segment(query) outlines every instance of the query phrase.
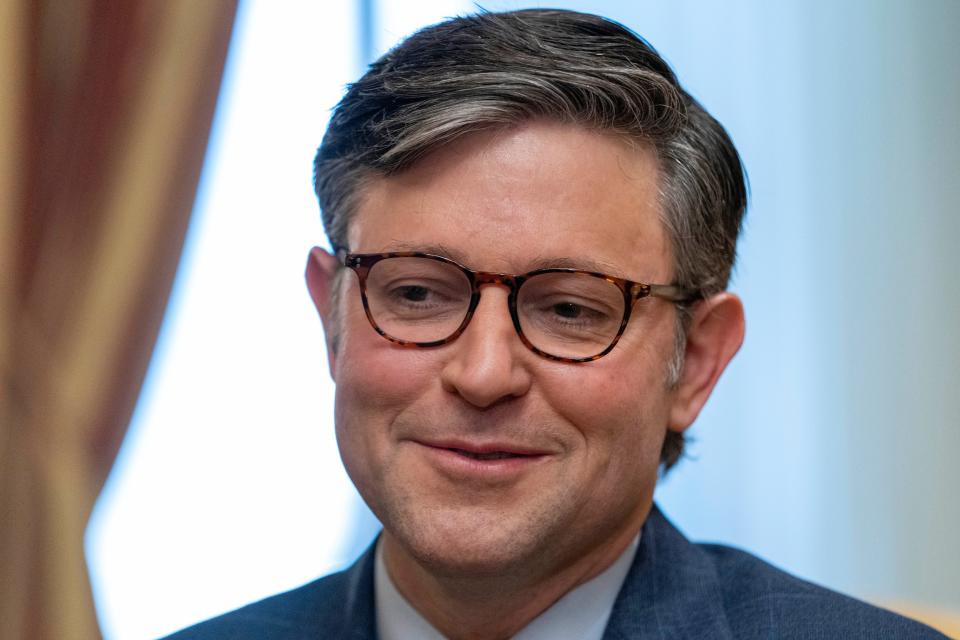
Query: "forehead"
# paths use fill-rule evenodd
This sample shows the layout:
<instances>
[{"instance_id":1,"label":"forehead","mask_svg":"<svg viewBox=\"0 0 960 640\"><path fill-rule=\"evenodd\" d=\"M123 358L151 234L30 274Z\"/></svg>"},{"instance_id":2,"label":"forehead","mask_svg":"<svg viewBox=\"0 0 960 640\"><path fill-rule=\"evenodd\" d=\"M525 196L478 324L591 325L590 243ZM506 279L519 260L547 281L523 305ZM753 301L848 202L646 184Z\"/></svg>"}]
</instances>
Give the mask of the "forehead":
<instances>
[{"instance_id":1,"label":"forehead","mask_svg":"<svg viewBox=\"0 0 960 640\"><path fill-rule=\"evenodd\" d=\"M473 133L434 152L398 175L373 180L365 188L349 231L350 250L364 252L410 249L438 250L472 267L485 270L519 272L552 262L577 263L633 278L660 276L668 273L669 252L660 215L657 158L651 146L629 144L615 135L557 123L533 122L502 131Z\"/></svg>"}]
</instances>

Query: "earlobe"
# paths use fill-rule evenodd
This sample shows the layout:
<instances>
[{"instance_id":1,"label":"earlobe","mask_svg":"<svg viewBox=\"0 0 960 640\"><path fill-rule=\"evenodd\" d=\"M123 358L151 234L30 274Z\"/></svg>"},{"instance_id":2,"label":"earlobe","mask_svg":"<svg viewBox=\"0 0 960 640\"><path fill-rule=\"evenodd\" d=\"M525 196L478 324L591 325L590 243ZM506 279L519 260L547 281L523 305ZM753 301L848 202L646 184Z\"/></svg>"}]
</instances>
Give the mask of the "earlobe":
<instances>
[{"instance_id":1,"label":"earlobe","mask_svg":"<svg viewBox=\"0 0 960 640\"><path fill-rule=\"evenodd\" d=\"M306 283L314 305L322 321L327 347L329 369L332 377L336 380L336 349L337 337L340 328L335 307L337 302L332 299L335 280L339 266L336 257L319 247L315 247L309 252L305 273Z\"/></svg>"},{"instance_id":2,"label":"earlobe","mask_svg":"<svg viewBox=\"0 0 960 640\"><path fill-rule=\"evenodd\" d=\"M669 427L672 431L681 432L692 424L709 397L717 381L742 344L745 328L744 310L741 301L735 294L723 292L701 302L693 311L693 317L688 329L684 365L681 378L675 390L673 405L671 409Z\"/></svg>"}]
</instances>

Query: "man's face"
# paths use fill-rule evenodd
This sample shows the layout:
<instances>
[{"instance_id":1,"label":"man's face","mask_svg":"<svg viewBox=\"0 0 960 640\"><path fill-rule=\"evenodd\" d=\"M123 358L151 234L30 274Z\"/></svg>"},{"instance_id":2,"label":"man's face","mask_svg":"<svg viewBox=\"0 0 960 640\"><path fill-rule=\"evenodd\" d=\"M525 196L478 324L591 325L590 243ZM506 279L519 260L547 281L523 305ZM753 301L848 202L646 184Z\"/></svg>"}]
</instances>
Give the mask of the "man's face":
<instances>
[{"instance_id":1,"label":"man's face","mask_svg":"<svg viewBox=\"0 0 960 640\"><path fill-rule=\"evenodd\" d=\"M402 348L376 335L363 314L356 275L346 272L340 304L339 345L331 364L336 384L336 431L343 461L361 494L385 526L385 541L423 566L447 575L548 574L581 558L602 558L607 548L633 536L649 511L674 393L666 387L666 370L674 348L675 308L660 299L640 299L622 339L611 353L592 363L572 364L550 361L527 350L516 334L507 309L507 289L497 285L484 286L480 303L466 332L451 344L427 349ZM567 125L532 123L503 132L475 134L432 154L401 174L370 184L348 233L350 250L359 253L417 250L442 254L476 270L518 274L552 264L580 266L643 282L660 283L671 281L671 251L659 218L657 162L651 149L631 148L617 138ZM477 459L476 452L524 453L505 459Z\"/></svg>"}]
</instances>

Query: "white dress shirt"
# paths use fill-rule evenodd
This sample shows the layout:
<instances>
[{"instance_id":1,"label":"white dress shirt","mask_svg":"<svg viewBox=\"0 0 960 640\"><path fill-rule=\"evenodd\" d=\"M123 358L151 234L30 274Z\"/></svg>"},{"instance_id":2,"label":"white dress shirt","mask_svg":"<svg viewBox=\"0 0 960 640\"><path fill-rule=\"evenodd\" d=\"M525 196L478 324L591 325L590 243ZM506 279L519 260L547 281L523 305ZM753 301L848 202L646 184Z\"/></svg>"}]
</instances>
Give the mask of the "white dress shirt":
<instances>
[{"instance_id":1,"label":"white dress shirt","mask_svg":"<svg viewBox=\"0 0 960 640\"><path fill-rule=\"evenodd\" d=\"M639 542L639 534L613 564L600 574L569 592L515 635L512 640L601 640L617 595L633 561ZM381 640L445 640L444 636L438 631L399 593L387 571L383 559L382 544L378 543L375 555L375 603L378 634Z\"/></svg>"}]
</instances>

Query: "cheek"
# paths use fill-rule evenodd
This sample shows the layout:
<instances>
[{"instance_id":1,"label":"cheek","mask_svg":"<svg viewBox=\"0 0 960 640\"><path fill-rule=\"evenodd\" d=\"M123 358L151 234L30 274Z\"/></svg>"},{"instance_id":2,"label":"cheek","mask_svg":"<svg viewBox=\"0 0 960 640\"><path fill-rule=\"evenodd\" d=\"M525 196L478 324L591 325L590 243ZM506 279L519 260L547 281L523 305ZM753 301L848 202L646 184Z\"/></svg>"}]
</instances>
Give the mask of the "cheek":
<instances>
[{"instance_id":1,"label":"cheek","mask_svg":"<svg viewBox=\"0 0 960 640\"><path fill-rule=\"evenodd\" d=\"M391 451L392 426L397 416L423 396L438 377L425 351L398 348L374 332L364 318L346 317L337 355L336 379L335 418L337 438L344 464L353 479L360 485L363 476L374 474L384 464Z\"/></svg>"},{"instance_id":2,"label":"cheek","mask_svg":"<svg viewBox=\"0 0 960 640\"><path fill-rule=\"evenodd\" d=\"M338 365L336 385L338 405L342 404L352 412L372 416L386 416L393 409L399 408L416 394L424 376L424 368L405 363L410 359L405 351L390 348L388 343L385 349L379 345L363 354L349 348L341 349L341 359ZM348 413L345 418L351 419Z\"/></svg>"},{"instance_id":3,"label":"cheek","mask_svg":"<svg viewBox=\"0 0 960 640\"><path fill-rule=\"evenodd\" d=\"M619 530L627 522L638 522L652 498L657 480L660 452L666 431L666 413L663 409L662 378L658 378L654 390L647 388L652 377L640 371L614 365L580 372L577 376L563 375L558 370L551 376L542 377L544 391L554 411L573 428L578 445L571 453L564 471L567 478L556 483L569 489L568 503L585 539L601 531Z\"/></svg>"},{"instance_id":4,"label":"cheek","mask_svg":"<svg viewBox=\"0 0 960 640\"><path fill-rule=\"evenodd\" d=\"M410 401L430 378L431 366L429 350L411 349L399 347L377 334L368 321L358 299L357 304L344 307L340 320L337 359L336 383L339 401L341 389L350 389L341 397L355 409L377 414Z\"/></svg>"},{"instance_id":5,"label":"cheek","mask_svg":"<svg viewBox=\"0 0 960 640\"><path fill-rule=\"evenodd\" d=\"M582 369L557 369L543 379L545 392L551 399L552 406L565 420L576 428L589 465L593 473L618 476L633 475L646 477L657 472L660 450L667 428L669 413L669 398L660 361L646 353L632 353L625 349L621 357L589 363Z\"/></svg>"},{"instance_id":6,"label":"cheek","mask_svg":"<svg viewBox=\"0 0 960 640\"><path fill-rule=\"evenodd\" d=\"M603 430L617 431L619 426L636 423L638 419L645 418L663 399L665 388L664 376L658 364L645 357L639 358L625 351L625 357L614 358L611 353L609 363L600 360L570 369L556 372L545 384L551 387L550 393L575 425L584 425L584 431Z\"/></svg>"}]
</instances>

